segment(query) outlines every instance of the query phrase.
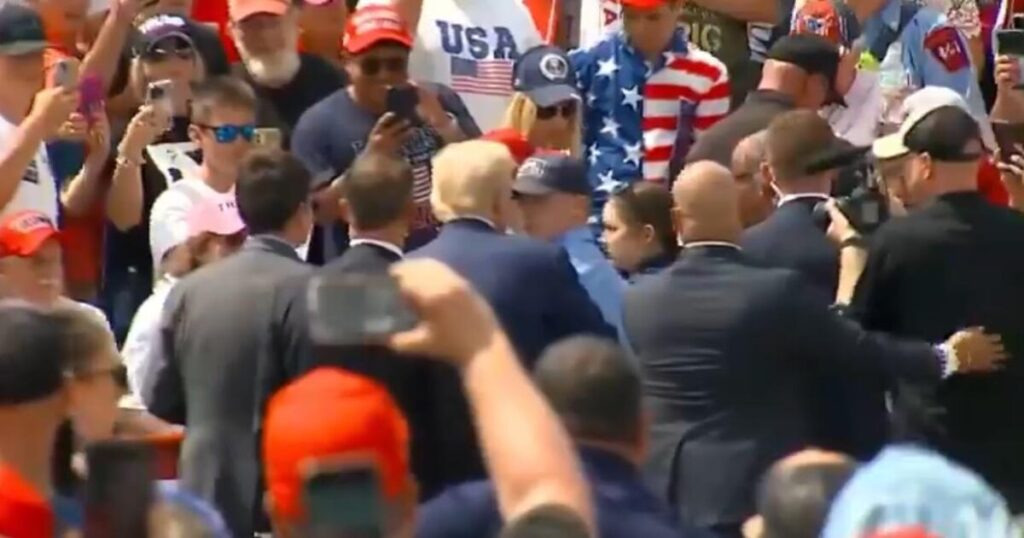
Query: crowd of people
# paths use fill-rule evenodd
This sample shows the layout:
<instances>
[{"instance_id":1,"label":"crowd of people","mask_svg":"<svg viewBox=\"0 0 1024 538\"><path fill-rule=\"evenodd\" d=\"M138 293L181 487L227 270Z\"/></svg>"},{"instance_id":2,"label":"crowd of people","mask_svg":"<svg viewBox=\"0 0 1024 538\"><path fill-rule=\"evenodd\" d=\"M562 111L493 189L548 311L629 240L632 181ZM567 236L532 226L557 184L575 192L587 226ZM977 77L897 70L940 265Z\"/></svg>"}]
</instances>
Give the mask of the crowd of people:
<instances>
[{"instance_id":1,"label":"crowd of people","mask_svg":"<svg viewBox=\"0 0 1024 538\"><path fill-rule=\"evenodd\" d=\"M0 0L0 537L437 537L940 538L1024 536L1024 380L1024 116L1024 1L1008 0Z\"/></svg>"}]
</instances>

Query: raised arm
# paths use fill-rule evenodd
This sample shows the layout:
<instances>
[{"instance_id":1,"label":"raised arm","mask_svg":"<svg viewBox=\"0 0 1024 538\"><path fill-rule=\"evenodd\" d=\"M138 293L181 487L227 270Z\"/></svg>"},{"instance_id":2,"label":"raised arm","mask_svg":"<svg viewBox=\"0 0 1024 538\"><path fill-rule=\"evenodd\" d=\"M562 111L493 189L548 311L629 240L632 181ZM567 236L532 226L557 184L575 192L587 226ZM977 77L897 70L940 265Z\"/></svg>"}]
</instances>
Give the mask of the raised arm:
<instances>
[{"instance_id":1,"label":"raised arm","mask_svg":"<svg viewBox=\"0 0 1024 538\"><path fill-rule=\"evenodd\" d=\"M95 41L91 45L82 62L81 69L82 73L99 77L105 92L109 90L118 66L120 58L132 27L133 21L138 11L139 0L116 0L111 2L111 7Z\"/></svg>"},{"instance_id":2,"label":"raised arm","mask_svg":"<svg viewBox=\"0 0 1024 538\"><path fill-rule=\"evenodd\" d=\"M570 440L560 422L529 378L489 305L472 290L471 286L446 266L434 260L418 260L398 264L392 269L403 293L418 312L422 322L415 330L393 336L389 345L399 353L440 357L460 370L466 395L474 416L477 434L496 493L503 518L509 522L545 504L563 506L578 514L593 529L593 515L588 488L581 472Z\"/></svg>"},{"instance_id":3,"label":"raised arm","mask_svg":"<svg viewBox=\"0 0 1024 538\"><path fill-rule=\"evenodd\" d=\"M78 105L77 92L58 88L48 88L36 95L31 111L14 132L5 147L0 148L0 211L4 208L13 198L27 169L34 159L43 141L54 135Z\"/></svg>"}]
</instances>

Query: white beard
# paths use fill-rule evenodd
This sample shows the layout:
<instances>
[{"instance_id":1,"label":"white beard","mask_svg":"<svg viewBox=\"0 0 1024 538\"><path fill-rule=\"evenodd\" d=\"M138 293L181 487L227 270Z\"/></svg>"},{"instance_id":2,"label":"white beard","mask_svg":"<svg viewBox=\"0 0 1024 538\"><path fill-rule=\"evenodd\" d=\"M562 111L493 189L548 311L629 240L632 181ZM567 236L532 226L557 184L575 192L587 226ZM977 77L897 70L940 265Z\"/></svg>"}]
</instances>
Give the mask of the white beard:
<instances>
[{"instance_id":1,"label":"white beard","mask_svg":"<svg viewBox=\"0 0 1024 538\"><path fill-rule=\"evenodd\" d=\"M257 83L272 88L284 86L294 78L301 66L301 58L295 50L280 51L268 56L258 56L252 55L240 47L239 52L246 69Z\"/></svg>"}]
</instances>

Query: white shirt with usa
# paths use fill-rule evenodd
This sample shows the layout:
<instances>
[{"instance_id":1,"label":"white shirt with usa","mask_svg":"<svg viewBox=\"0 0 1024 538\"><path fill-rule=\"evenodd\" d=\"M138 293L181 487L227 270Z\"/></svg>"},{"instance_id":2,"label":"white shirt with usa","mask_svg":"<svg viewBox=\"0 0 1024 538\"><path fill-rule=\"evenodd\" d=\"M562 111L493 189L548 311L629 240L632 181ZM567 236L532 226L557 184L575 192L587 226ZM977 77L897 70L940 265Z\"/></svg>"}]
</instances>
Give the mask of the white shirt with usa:
<instances>
[{"instance_id":1,"label":"white shirt with usa","mask_svg":"<svg viewBox=\"0 0 1024 538\"><path fill-rule=\"evenodd\" d=\"M36 151L35 157L23 173L17 187L8 203L0 208L0 217L24 210L33 210L41 212L47 216L54 222L58 222L58 197L57 186L48 157L45 144L40 144ZM18 126L13 124L4 118L0 117L0 150L7 151L12 143Z\"/></svg>"},{"instance_id":2,"label":"white shirt with usa","mask_svg":"<svg viewBox=\"0 0 1024 538\"><path fill-rule=\"evenodd\" d=\"M588 48L574 51L570 54L585 104L583 141L588 161L588 174L599 204L620 186L637 179L668 182L669 176L682 162L696 137L728 114L730 103L729 78L724 64L710 54L687 42L686 32L681 28L676 30L671 43L655 64L649 63L628 44L626 35L621 31L610 34Z\"/></svg>"},{"instance_id":3,"label":"white shirt with usa","mask_svg":"<svg viewBox=\"0 0 1024 538\"><path fill-rule=\"evenodd\" d=\"M511 86L513 63L523 52L544 42L524 0L424 0L414 46L410 58L410 76L417 81L428 81L448 86L460 96L483 132L499 127L513 93Z\"/></svg>"}]
</instances>

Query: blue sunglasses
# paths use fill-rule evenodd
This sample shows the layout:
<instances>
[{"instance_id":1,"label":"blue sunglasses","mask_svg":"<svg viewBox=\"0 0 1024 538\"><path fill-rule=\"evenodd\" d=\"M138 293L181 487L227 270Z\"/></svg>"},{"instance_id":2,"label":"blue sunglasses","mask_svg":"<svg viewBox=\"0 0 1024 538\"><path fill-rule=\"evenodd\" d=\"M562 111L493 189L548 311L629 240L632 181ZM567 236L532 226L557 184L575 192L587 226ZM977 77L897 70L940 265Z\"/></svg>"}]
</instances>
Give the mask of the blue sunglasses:
<instances>
[{"instance_id":1,"label":"blue sunglasses","mask_svg":"<svg viewBox=\"0 0 1024 538\"><path fill-rule=\"evenodd\" d=\"M254 138L256 126L252 124L240 125L227 124L216 126L197 124L198 127L212 131L217 142L225 144L233 142L240 137L250 143Z\"/></svg>"}]
</instances>

